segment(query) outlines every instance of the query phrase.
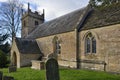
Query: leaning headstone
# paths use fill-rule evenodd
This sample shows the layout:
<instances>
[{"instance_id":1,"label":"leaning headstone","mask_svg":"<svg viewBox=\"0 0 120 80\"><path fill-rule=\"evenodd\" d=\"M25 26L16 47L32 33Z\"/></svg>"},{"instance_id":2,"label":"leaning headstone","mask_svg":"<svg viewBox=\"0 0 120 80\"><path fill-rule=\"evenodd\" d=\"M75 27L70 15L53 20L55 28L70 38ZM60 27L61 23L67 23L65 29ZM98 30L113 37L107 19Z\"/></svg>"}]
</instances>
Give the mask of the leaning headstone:
<instances>
[{"instance_id":1,"label":"leaning headstone","mask_svg":"<svg viewBox=\"0 0 120 80\"><path fill-rule=\"evenodd\" d=\"M59 76L59 72L58 63L56 59L52 58L51 58L47 60L46 65L46 80L60 80Z\"/></svg>"},{"instance_id":2,"label":"leaning headstone","mask_svg":"<svg viewBox=\"0 0 120 80\"><path fill-rule=\"evenodd\" d=\"M9 76L5 76L4 75L3 80L14 80L14 77Z\"/></svg>"},{"instance_id":3,"label":"leaning headstone","mask_svg":"<svg viewBox=\"0 0 120 80\"><path fill-rule=\"evenodd\" d=\"M0 80L2 80L3 74L4 73L0 71Z\"/></svg>"},{"instance_id":4,"label":"leaning headstone","mask_svg":"<svg viewBox=\"0 0 120 80\"><path fill-rule=\"evenodd\" d=\"M17 70L17 67L15 66L10 66L9 69L9 73L14 72L18 71Z\"/></svg>"}]
</instances>

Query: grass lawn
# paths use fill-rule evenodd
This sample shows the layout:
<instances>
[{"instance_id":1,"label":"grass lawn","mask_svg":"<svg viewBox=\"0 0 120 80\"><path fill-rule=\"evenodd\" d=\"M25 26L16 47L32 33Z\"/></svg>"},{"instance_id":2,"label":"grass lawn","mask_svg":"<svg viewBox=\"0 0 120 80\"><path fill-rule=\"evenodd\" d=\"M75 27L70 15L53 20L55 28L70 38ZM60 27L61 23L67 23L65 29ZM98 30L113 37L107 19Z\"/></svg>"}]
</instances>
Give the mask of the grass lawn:
<instances>
[{"instance_id":1,"label":"grass lawn","mask_svg":"<svg viewBox=\"0 0 120 80\"><path fill-rule=\"evenodd\" d=\"M103 72L94 71L86 70L82 70L68 69L60 69L60 80L120 80L120 75L111 74ZM16 71L18 72L8 73L8 69L0 69L0 71L3 71L4 73L4 75L12 76L16 79L14 80L45 80L45 70L34 70L30 68L26 67L28 68L21 68Z\"/></svg>"}]
</instances>

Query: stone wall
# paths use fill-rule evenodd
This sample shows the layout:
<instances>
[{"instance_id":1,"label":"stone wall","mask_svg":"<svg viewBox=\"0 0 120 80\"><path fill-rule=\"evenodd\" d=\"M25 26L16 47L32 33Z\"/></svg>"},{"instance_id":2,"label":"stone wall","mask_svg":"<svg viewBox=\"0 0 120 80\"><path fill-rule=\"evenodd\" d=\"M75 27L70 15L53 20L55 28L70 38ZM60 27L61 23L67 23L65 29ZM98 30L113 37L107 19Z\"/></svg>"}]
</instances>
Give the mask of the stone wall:
<instances>
[{"instance_id":1,"label":"stone wall","mask_svg":"<svg viewBox=\"0 0 120 80\"><path fill-rule=\"evenodd\" d=\"M45 69L45 62L44 61L32 60L32 62L31 60L32 64L31 68L34 69L42 70Z\"/></svg>"},{"instance_id":2,"label":"stone wall","mask_svg":"<svg viewBox=\"0 0 120 80\"><path fill-rule=\"evenodd\" d=\"M32 65L31 61L33 60L37 60L40 56L40 54L36 54L32 53L34 54L21 54L20 59L20 65L21 67L24 66L22 67L27 66L31 66Z\"/></svg>"},{"instance_id":3,"label":"stone wall","mask_svg":"<svg viewBox=\"0 0 120 80\"><path fill-rule=\"evenodd\" d=\"M42 24L44 21L44 15L38 15L40 14L36 12L36 13L29 11L25 13L22 17L22 37L24 37L28 35L30 32L31 34L31 32L34 28L38 26L39 25L35 26L35 21L38 21L39 24Z\"/></svg>"},{"instance_id":4,"label":"stone wall","mask_svg":"<svg viewBox=\"0 0 120 80\"><path fill-rule=\"evenodd\" d=\"M31 60L37 60L41 55L42 54L38 54L32 53L33 54L25 53L20 53L16 44L15 40L14 40L12 45L11 52L11 64L15 66L17 66L17 68L19 68L23 66L30 66L31 64ZM17 57L14 56L15 54L16 56ZM15 65L15 63L16 63L16 64Z\"/></svg>"},{"instance_id":5,"label":"stone wall","mask_svg":"<svg viewBox=\"0 0 120 80\"><path fill-rule=\"evenodd\" d=\"M10 55L11 63L13 63L13 55L16 54L17 67L18 68L20 68L20 54L17 46L15 40L13 40L13 42L12 47L10 52L11 54Z\"/></svg>"},{"instance_id":6,"label":"stone wall","mask_svg":"<svg viewBox=\"0 0 120 80\"><path fill-rule=\"evenodd\" d=\"M106 64L106 66L104 66L106 70L106 71L113 72L120 72L120 24L115 24L117 25L112 25L104 27L98 28L87 30L81 31L79 34L79 40L81 41L79 49L81 55L80 56L81 61L84 60L89 60L96 61L105 62ZM90 32L96 37L97 45L96 43L97 47L97 51L96 54L89 54L85 55L85 35L89 32ZM94 64L93 66L92 64L93 68L94 68L98 70L102 70L104 69L103 66L97 65L99 64ZM83 68L87 67L91 67L91 66L88 62L88 65L87 63L83 64L85 62L83 62L81 66Z\"/></svg>"},{"instance_id":7,"label":"stone wall","mask_svg":"<svg viewBox=\"0 0 120 80\"><path fill-rule=\"evenodd\" d=\"M68 68L76 68L76 61L66 60L60 60L60 58L58 62L60 65L61 66Z\"/></svg>"},{"instance_id":8,"label":"stone wall","mask_svg":"<svg viewBox=\"0 0 120 80\"><path fill-rule=\"evenodd\" d=\"M58 34L50 36L39 38L37 40L39 47L41 51L44 55L44 57L47 57L47 55L53 53L53 43L52 42L54 37L57 36L58 38L59 41L60 39L61 51L60 49L60 54L58 54L58 60L60 65L64 66L65 65L69 66L73 66L73 64L73 62L71 65L70 61L75 62L74 64L76 64L75 60L76 62L76 34L75 33L77 32L73 31L70 31L72 32L61 33L63 34ZM75 65L74 65L75 68L77 66ZM62 63L66 62L65 63L65 64Z\"/></svg>"}]
</instances>

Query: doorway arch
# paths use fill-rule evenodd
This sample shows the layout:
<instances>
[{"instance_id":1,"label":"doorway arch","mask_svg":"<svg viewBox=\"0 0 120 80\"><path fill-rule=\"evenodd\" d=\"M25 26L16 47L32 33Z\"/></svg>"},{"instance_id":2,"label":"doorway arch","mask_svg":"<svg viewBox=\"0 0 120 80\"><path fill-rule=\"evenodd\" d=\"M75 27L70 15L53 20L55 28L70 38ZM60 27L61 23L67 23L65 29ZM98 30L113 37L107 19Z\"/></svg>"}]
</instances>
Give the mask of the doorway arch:
<instances>
[{"instance_id":1,"label":"doorway arch","mask_svg":"<svg viewBox=\"0 0 120 80\"><path fill-rule=\"evenodd\" d=\"M12 65L15 66L17 66L17 56L15 51L13 54L13 61Z\"/></svg>"}]
</instances>

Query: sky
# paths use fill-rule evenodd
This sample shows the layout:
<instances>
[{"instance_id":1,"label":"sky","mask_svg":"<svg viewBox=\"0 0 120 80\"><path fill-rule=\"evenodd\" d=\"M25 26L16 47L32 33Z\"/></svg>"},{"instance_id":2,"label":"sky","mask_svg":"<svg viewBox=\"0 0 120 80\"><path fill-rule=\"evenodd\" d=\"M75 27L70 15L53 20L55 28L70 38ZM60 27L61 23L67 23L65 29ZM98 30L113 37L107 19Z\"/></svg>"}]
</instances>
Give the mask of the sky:
<instances>
[{"instance_id":1,"label":"sky","mask_svg":"<svg viewBox=\"0 0 120 80\"><path fill-rule=\"evenodd\" d=\"M28 7L28 1L30 3L30 7L32 11L37 11L41 13L42 13L43 9L45 10L45 20L48 21L56 18L71 12L75 10L79 9L86 6L88 4L89 0L18 0L24 4L24 8L27 9ZM0 4L1 2L5 2L8 0L0 0Z\"/></svg>"},{"instance_id":2,"label":"sky","mask_svg":"<svg viewBox=\"0 0 120 80\"><path fill-rule=\"evenodd\" d=\"M28 8L28 1L30 4L30 9L33 11L37 11L41 13L42 13L44 8L45 11L45 21L49 21L56 18L64 15L76 10L81 8L87 6L87 5L89 1L90 0L19 0L23 5L24 9L27 10ZM6 2L9 0L0 0L0 4L4 2ZM17 35L17 37L20 37L21 36L19 32Z\"/></svg>"}]
</instances>

